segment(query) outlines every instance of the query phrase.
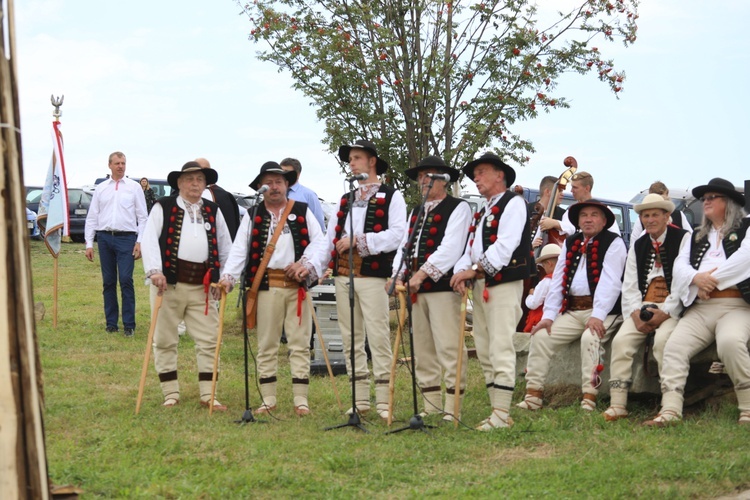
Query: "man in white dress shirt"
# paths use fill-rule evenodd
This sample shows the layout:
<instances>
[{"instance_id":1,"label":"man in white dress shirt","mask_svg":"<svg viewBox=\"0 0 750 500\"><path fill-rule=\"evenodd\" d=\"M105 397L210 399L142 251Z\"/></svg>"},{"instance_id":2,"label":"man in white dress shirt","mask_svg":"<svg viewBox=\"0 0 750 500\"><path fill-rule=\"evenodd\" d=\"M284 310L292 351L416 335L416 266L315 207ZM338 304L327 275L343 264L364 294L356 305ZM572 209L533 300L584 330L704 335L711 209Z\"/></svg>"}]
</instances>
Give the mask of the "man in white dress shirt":
<instances>
[{"instance_id":1,"label":"man in white dress shirt","mask_svg":"<svg viewBox=\"0 0 750 500\"><path fill-rule=\"evenodd\" d=\"M269 161L262 166L258 175L248 186L257 191L263 186L269 187L254 219L248 214L243 219L221 279L222 286L229 292L245 270L245 287L250 290L255 280L261 280L257 297L258 372L260 391L263 402L256 412L260 414L273 412L277 407L277 381L278 353L283 328L287 333L294 409L296 415L301 417L310 414L308 398L310 366L310 339L312 324L310 302L306 298L306 290L322 274L323 260L327 262L324 235L313 213L306 203L287 199L288 187L298 178L294 170L286 171L276 162ZM274 247L269 244L280 223L283 227ZM264 275L258 274L261 263L268 256L269 260ZM281 220L289 206L289 214Z\"/></svg>"},{"instance_id":2,"label":"man in white dress shirt","mask_svg":"<svg viewBox=\"0 0 750 500\"><path fill-rule=\"evenodd\" d=\"M473 284L473 306L474 338L478 357L482 367L492 409L491 415L478 425L477 429L483 431L511 427L512 421L508 415L515 384L515 368L516 356L512 338L522 314L521 305L524 279L529 278L532 260L530 226L525 200L508 189L515 182L516 172L495 153L487 152L463 167L463 171L476 185L478 191L487 201L486 205L474 215L473 225L469 228L469 239L462 256L455 265L451 285L457 293L463 294L468 283Z\"/></svg>"},{"instance_id":3,"label":"man in white dress shirt","mask_svg":"<svg viewBox=\"0 0 750 500\"><path fill-rule=\"evenodd\" d=\"M103 283L104 306L107 333L117 333L120 313L117 296L117 284L119 279L122 302L122 319L125 337L132 337L136 328L135 313L135 296L133 278L134 261L141 257L140 241L148 215L143 191L139 183L125 177L126 165L125 155L119 151L110 154L108 164L112 174L96 187L86 218L85 229L85 257L92 262L94 255L93 245L95 238L98 244Z\"/></svg>"},{"instance_id":4,"label":"man in white dress shirt","mask_svg":"<svg viewBox=\"0 0 750 500\"><path fill-rule=\"evenodd\" d=\"M747 349L750 338L750 235L747 230L750 222L743 209L745 202L743 194L735 190L733 183L721 178L713 178L708 184L694 188L691 193L703 202L704 220L691 237L691 244L683 247L677 258L675 266L675 279L681 283L681 298L686 310L666 344L661 375L662 400L660 414L644 424L650 426L662 427L681 421L685 386L689 371L691 358L715 341L718 354L734 386L740 412L739 424L750 425L750 354Z\"/></svg>"},{"instance_id":5,"label":"man in white dress shirt","mask_svg":"<svg viewBox=\"0 0 750 500\"><path fill-rule=\"evenodd\" d=\"M674 262L681 249L690 239L689 232L669 224L670 218L675 206L671 201L658 194L649 194L634 208L646 232L631 246L627 258L622 291L622 312L624 321L612 343L611 367L609 380L611 401L610 406L603 414L606 421L615 421L628 416L627 407L628 390L632 382L633 360L638 349L648 340L648 336L653 334L653 353L659 367L661 367L665 344L677 324L678 317L682 310L679 293L675 287L674 272Z\"/></svg>"},{"instance_id":6,"label":"man in white dress shirt","mask_svg":"<svg viewBox=\"0 0 750 500\"><path fill-rule=\"evenodd\" d=\"M562 346L580 339L581 347L582 387L583 397L580 405L586 412L595 410L601 369L601 346L617 329L622 322L620 314L620 294L622 286L622 276L627 255L627 251L623 239L606 229L615 223L615 216L607 206L593 199L575 204L568 210L571 220L580 230L566 239L552 277L552 283L545 302L542 320L533 328L526 375L526 396L517 407L529 410L537 410L542 407L544 385L549 369L550 358Z\"/></svg>"},{"instance_id":7,"label":"man in white dress shirt","mask_svg":"<svg viewBox=\"0 0 750 500\"><path fill-rule=\"evenodd\" d=\"M592 191L594 183L593 177L589 172L579 171L574 174L571 178L571 194L578 203L588 201L593 198ZM571 220L569 211L571 206L564 213L560 222L560 232L567 236L574 234L578 229ZM617 235L621 235L618 224L616 222L607 228L607 229Z\"/></svg>"},{"instance_id":8,"label":"man in white dress shirt","mask_svg":"<svg viewBox=\"0 0 750 500\"><path fill-rule=\"evenodd\" d=\"M217 288L210 288L211 283L218 282L222 263L226 261L231 247L231 237L225 219L217 204L201 197L207 184L215 184L218 176L215 170L209 168L203 169L196 161L186 162L180 171L173 171L168 176L168 182L173 189L179 189L179 195L160 198L150 212L143 238L143 263L145 272L151 283L150 291L152 308L158 295L162 295L162 304L158 312L154 340L154 361L164 398L163 407L173 407L181 401L177 370L178 324L183 320L195 344L201 407L213 406L214 410L224 411L227 407L215 399L210 402L214 359L218 332L219 317L214 299L219 295Z\"/></svg>"},{"instance_id":9,"label":"man in white dress shirt","mask_svg":"<svg viewBox=\"0 0 750 500\"><path fill-rule=\"evenodd\" d=\"M362 414L370 410L370 386L365 343L365 335L371 349L377 414L381 419L388 420L389 383L391 354L388 296L384 286L392 271L393 259L406 231L406 205L402 193L379 181L378 176L385 174L389 167L388 163L379 157L374 143L366 140L358 140L354 144L341 146L339 150L339 160L349 164L352 175L366 174L366 178L360 181L351 207L348 193L341 196L338 212L329 220L326 238L335 282L338 322L346 354L347 371L354 384L356 411ZM349 295L349 248L353 248L354 300L354 345L352 345L351 319ZM354 349L355 371L351 367L351 349ZM351 223L355 234L350 234Z\"/></svg>"},{"instance_id":10,"label":"man in white dress shirt","mask_svg":"<svg viewBox=\"0 0 750 500\"><path fill-rule=\"evenodd\" d=\"M409 218L409 227L394 258L394 275L398 285L408 284L407 292L411 294L413 322L415 373L424 404L423 415L444 413L444 421L453 421L456 397L462 399L466 384L467 351L464 346L459 350L457 338L464 328L457 313L461 306L461 297L454 293L450 285L454 265L462 255L472 217L471 207L465 201L448 195L446 189L449 183L458 181L459 171L450 167L438 156L427 156L417 166L406 170L405 174L420 185L422 196L427 196L422 217L417 221L418 207L412 211ZM401 265L405 248L413 231L418 231L407 263L407 273L396 268ZM463 356L461 387L455 387L458 356ZM445 404L443 405L441 385L444 381L446 389ZM429 174L447 175L447 179L432 179Z\"/></svg>"}]
</instances>

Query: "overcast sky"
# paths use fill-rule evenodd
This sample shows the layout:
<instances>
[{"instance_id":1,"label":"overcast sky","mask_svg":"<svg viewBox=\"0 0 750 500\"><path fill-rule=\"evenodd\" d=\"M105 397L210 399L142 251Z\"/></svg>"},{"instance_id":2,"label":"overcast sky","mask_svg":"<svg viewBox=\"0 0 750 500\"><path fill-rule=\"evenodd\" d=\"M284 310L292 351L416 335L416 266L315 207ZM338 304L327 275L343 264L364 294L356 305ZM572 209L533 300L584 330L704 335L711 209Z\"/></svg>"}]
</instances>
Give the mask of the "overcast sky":
<instances>
[{"instance_id":1,"label":"overcast sky","mask_svg":"<svg viewBox=\"0 0 750 500\"><path fill-rule=\"evenodd\" d=\"M294 155L303 165L302 182L331 202L345 190L336 160L322 146L323 129L305 98L291 89L289 77L255 58L256 47L247 40L250 24L233 0L129 0L124 2L81 0L15 0L24 170L26 185L42 184L51 154L51 95L65 95L62 118L69 188L90 183L107 173L107 154L118 149L128 156L128 176L162 178L195 157L205 156L219 172L219 184L230 191L253 193L247 186L264 162ZM560 110L523 125L522 131L538 150L527 167L517 167L517 183L534 187L544 175L561 175L564 157L571 155L595 178L594 195L626 200L658 178L674 189L691 188L719 175L739 185L750 173L745 164L749 135L750 98L747 94L750 42L746 22L750 17L750 2L743 0L652 0L641 2L637 43L630 48L598 43L628 75L619 100L592 76L572 75L563 81L559 92L571 100L572 109Z\"/></svg>"}]
</instances>

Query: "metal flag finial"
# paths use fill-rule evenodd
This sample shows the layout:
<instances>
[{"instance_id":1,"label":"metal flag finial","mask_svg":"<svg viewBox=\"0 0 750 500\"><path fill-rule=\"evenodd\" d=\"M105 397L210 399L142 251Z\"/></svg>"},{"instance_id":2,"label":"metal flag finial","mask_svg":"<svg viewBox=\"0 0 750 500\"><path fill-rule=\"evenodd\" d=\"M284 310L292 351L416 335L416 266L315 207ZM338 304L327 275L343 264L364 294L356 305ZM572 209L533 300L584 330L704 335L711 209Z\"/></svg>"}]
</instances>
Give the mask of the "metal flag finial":
<instances>
[{"instance_id":1,"label":"metal flag finial","mask_svg":"<svg viewBox=\"0 0 750 500\"><path fill-rule=\"evenodd\" d=\"M51 95L51 103L55 109L53 112L53 116L57 122L62 114L60 108L62 106L64 99L64 95L56 98L54 95Z\"/></svg>"}]
</instances>

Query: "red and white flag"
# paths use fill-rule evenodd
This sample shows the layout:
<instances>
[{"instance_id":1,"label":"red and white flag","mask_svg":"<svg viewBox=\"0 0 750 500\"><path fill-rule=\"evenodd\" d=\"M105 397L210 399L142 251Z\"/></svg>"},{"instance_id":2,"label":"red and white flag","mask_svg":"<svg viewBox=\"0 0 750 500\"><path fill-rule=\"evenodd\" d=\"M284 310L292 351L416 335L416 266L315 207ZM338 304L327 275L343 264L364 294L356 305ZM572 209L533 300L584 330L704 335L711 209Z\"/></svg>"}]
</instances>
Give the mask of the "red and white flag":
<instances>
[{"instance_id":1,"label":"red and white flag","mask_svg":"<svg viewBox=\"0 0 750 500\"><path fill-rule=\"evenodd\" d=\"M38 223L43 234L47 247L54 257L59 256L62 236L69 236L69 212L63 152L63 139L60 129L60 122L53 121L53 150L50 164L38 210Z\"/></svg>"}]
</instances>

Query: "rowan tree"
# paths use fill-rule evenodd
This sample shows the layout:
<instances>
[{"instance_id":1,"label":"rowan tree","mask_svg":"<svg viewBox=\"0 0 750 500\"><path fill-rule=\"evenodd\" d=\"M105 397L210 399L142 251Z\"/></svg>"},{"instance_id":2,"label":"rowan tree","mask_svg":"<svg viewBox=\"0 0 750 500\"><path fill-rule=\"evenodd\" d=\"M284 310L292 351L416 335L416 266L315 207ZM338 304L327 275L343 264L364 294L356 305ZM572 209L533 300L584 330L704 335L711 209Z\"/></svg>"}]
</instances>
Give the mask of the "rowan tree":
<instances>
[{"instance_id":1,"label":"rowan tree","mask_svg":"<svg viewBox=\"0 0 750 500\"><path fill-rule=\"evenodd\" d=\"M398 187L404 187L403 171L430 153L440 155L450 164L461 167L477 153L491 148L511 162L525 165L534 149L530 140L513 132L515 122L534 119L540 112L569 107L569 102L555 91L562 75L573 72L597 77L616 95L622 90L625 72L615 70L614 61L605 57L602 47L618 41L627 46L636 41L638 0L577 0L542 2L540 6L526 0L469 2L463 1L397 0L370 1L352 0L256 0L252 3L237 2L252 24L249 37L259 48L258 57L291 74L294 88L309 98L325 128L324 142L334 153L339 146L364 137L376 143L379 152L391 165L391 179ZM551 10L567 4L565 11Z\"/></svg>"}]
</instances>

